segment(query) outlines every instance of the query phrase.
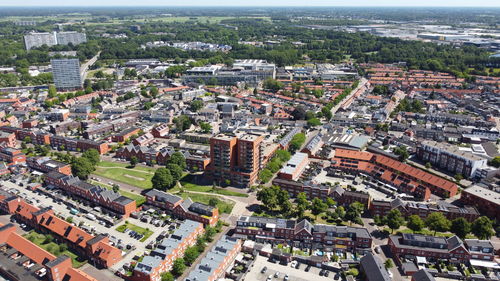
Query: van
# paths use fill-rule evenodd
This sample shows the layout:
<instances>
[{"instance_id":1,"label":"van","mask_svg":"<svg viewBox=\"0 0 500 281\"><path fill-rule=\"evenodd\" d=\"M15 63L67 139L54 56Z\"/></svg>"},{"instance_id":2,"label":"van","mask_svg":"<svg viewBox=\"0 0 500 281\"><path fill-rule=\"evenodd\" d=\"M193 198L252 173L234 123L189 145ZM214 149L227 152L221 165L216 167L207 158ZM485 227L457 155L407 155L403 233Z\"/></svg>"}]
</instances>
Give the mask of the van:
<instances>
[{"instance_id":1,"label":"van","mask_svg":"<svg viewBox=\"0 0 500 281\"><path fill-rule=\"evenodd\" d=\"M93 221L96 220L96 217L92 214L89 213L85 215L86 218Z\"/></svg>"}]
</instances>

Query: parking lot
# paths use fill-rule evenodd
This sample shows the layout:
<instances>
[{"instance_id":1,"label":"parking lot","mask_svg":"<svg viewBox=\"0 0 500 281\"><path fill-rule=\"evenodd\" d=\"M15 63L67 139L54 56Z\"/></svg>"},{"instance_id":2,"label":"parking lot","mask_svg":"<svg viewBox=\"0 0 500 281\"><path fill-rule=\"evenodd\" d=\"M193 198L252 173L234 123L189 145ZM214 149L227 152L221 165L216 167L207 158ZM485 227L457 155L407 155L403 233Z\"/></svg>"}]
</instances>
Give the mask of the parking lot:
<instances>
[{"instance_id":1,"label":"parking lot","mask_svg":"<svg viewBox=\"0 0 500 281\"><path fill-rule=\"evenodd\" d=\"M266 281L269 277L273 280L286 280L284 275L288 274L288 280L293 281L309 281L313 280L317 281L330 280L328 281L334 280L335 276L339 278L335 280L340 280L340 276L336 276L336 272L330 272L328 277L321 276L319 275L320 269L316 267L311 267L308 273L305 271L306 265L302 264L299 269L293 268L289 265L284 265L277 263L273 263L269 262L267 258L260 255L256 257L253 267L251 267L244 278L245 281ZM262 268L267 267L266 273L262 273ZM278 277L274 277L276 272L278 272Z\"/></svg>"},{"instance_id":2,"label":"parking lot","mask_svg":"<svg viewBox=\"0 0 500 281\"><path fill-rule=\"evenodd\" d=\"M151 230L153 234L143 242L139 241L141 239L135 239L129 236L130 232L124 233L117 231L116 228L126 223L123 221L116 225L111 227L104 224L99 224L97 220L89 218L81 213L76 215L71 213L72 208L64 204L70 199L60 194L56 194L59 197L53 198L38 191L32 191L15 183L7 181L0 182L9 191L15 191L20 196L31 202L34 205L40 207L46 207L50 206L57 215L65 218L72 217L73 219L72 223L77 226L83 223L82 228L95 235L102 234L108 235L113 245L123 249L124 259L113 267L115 270L122 267L125 263L129 263L134 256L140 256L147 250L146 246L152 242L156 242L156 237L165 230L169 229L170 225L163 227L158 227L151 223L143 222L139 219L129 218L125 221L142 228ZM171 224L176 226L176 221Z\"/></svg>"}]
</instances>

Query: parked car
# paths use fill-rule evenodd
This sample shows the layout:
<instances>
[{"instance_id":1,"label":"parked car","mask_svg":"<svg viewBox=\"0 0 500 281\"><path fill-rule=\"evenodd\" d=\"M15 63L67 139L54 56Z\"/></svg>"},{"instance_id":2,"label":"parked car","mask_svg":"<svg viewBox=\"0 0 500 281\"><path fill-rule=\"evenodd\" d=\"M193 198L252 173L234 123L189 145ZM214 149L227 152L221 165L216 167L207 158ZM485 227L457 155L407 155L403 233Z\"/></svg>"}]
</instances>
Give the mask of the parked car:
<instances>
[{"instance_id":1,"label":"parked car","mask_svg":"<svg viewBox=\"0 0 500 281\"><path fill-rule=\"evenodd\" d=\"M267 271L267 267L265 266L261 269L261 273L265 273Z\"/></svg>"},{"instance_id":2,"label":"parked car","mask_svg":"<svg viewBox=\"0 0 500 281\"><path fill-rule=\"evenodd\" d=\"M309 271L311 267L311 265L307 265L306 269L305 267L305 272L309 272Z\"/></svg>"}]
</instances>

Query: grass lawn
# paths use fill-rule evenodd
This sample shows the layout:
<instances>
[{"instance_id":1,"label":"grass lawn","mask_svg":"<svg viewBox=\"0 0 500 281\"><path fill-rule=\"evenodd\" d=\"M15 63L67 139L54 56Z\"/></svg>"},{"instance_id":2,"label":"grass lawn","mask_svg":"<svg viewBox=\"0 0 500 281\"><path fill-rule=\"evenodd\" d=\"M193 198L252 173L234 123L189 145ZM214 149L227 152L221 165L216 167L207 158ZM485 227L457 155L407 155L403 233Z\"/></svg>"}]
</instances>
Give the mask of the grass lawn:
<instances>
[{"instance_id":1,"label":"grass lawn","mask_svg":"<svg viewBox=\"0 0 500 281\"><path fill-rule=\"evenodd\" d=\"M222 188L216 187L214 190L212 185L199 185L192 182L193 178L193 177L189 175L185 175L180 181L180 182L183 187L185 191L189 191L202 192L212 193L229 196L246 197L248 197L248 194L229 190ZM172 189L168 191L170 192L175 192L179 191L179 187L178 188L177 186Z\"/></svg>"},{"instance_id":2,"label":"grass lawn","mask_svg":"<svg viewBox=\"0 0 500 281\"><path fill-rule=\"evenodd\" d=\"M126 197L132 200L136 201L136 205L139 206L140 206L146 202L146 198L144 196L130 192L123 190L119 190L119 192L121 195ZM112 190L112 186L107 184L103 183L93 180L89 180L89 182L93 184L98 185L107 189Z\"/></svg>"},{"instance_id":3,"label":"grass lawn","mask_svg":"<svg viewBox=\"0 0 500 281\"><path fill-rule=\"evenodd\" d=\"M194 193L184 192L180 194L175 194L180 196L184 199L188 198L188 197L195 202L199 202L205 204L209 204L210 199L214 198L218 200L218 202L216 206L219 210L219 212L224 213L231 213L232 210L234 206L234 202L225 201L222 199L216 196Z\"/></svg>"},{"instance_id":4,"label":"grass lawn","mask_svg":"<svg viewBox=\"0 0 500 281\"><path fill-rule=\"evenodd\" d=\"M24 235L25 238L47 251L56 256L65 255L69 256L71 258L73 267L78 268L87 263L87 260L82 259L75 253L71 252L69 248L67 250L60 252L60 245L55 242L50 242L44 244L46 235L38 233L32 230L28 233Z\"/></svg>"},{"instance_id":5,"label":"grass lawn","mask_svg":"<svg viewBox=\"0 0 500 281\"><path fill-rule=\"evenodd\" d=\"M129 229L136 232L141 234L145 236L139 241L143 242L153 234L153 231L141 227L127 222L125 222L125 223L117 227L116 230L123 233L127 229Z\"/></svg>"},{"instance_id":6,"label":"grass lawn","mask_svg":"<svg viewBox=\"0 0 500 281\"><path fill-rule=\"evenodd\" d=\"M128 168L128 164L121 163L107 162L103 161L98 164L96 171L94 171L95 174L104 177L124 183L136 186L141 188L146 189L152 188L151 178L153 177L155 169L151 168L137 166L133 168Z\"/></svg>"}]
</instances>

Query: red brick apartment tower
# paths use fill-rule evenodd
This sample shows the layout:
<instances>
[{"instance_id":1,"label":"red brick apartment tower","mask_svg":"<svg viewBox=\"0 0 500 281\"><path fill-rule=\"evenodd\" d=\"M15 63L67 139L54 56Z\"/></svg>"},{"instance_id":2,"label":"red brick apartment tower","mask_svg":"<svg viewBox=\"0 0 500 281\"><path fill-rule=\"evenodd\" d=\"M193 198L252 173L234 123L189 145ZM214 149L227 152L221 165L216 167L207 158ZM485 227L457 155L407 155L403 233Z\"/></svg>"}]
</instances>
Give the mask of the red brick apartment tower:
<instances>
[{"instance_id":1,"label":"red brick apartment tower","mask_svg":"<svg viewBox=\"0 0 500 281\"><path fill-rule=\"evenodd\" d=\"M213 179L217 181L222 181L226 179L231 179L231 172L236 165L237 161L237 139L238 138L224 135L218 135L210 139L210 156L211 160L210 164L208 168L210 174Z\"/></svg>"}]
</instances>

